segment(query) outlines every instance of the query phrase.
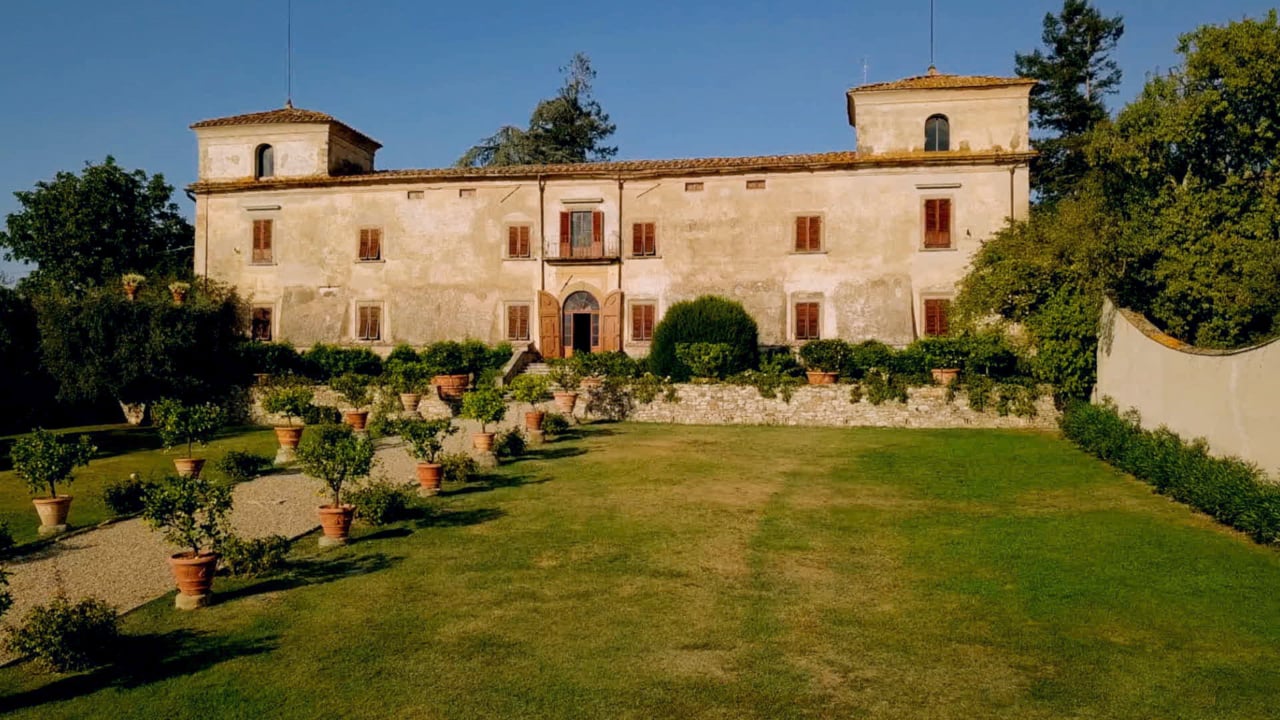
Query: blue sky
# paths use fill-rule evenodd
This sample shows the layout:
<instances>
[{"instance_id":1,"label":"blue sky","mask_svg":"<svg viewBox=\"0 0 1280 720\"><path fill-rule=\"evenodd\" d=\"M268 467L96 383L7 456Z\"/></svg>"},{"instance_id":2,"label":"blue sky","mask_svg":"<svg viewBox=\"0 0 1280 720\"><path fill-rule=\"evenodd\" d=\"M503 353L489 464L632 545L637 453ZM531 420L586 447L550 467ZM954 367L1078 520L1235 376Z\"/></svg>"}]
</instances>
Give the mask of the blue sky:
<instances>
[{"instance_id":1,"label":"blue sky","mask_svg":"<svg viewBox=\"0 0 1280 720\"><path fill-rule=\"evenodd\" d=\"M632 3L492 0L482 3L405 0L294 0L294 105L328 112L384 143L377 160L381 168L448 166L472 143L504 124L524 124L535 103L559 87L559 69L576 50L589 53L598 72L596 95L617 125L620 159L811 152L852 148L853 134L845 119L843 91L866 77L874 82L923 73L928 64L928 0L737 0ZM143 0L4 0L0 20L0 217L18 209L12 192L111 154L126 167L158 172L179 188L194 180L196 143L188 125L200 119L280 107L285 99L286 0L224 0L214 3ZM1012 75L1013 53L1038 47L1043 15L1061 8L1060 0L937 0L936 64L944 72ZM1199 25L1261 15L1274 5L1263 0L1094 0L1103 13L1124 15L1127 29L1116 56L1126 76L1113 108L1134 97L1147 73L1174 65L1177 36ZM178 192L179 204L190 214L191 204Z\"/></svg>"}]
</instances>

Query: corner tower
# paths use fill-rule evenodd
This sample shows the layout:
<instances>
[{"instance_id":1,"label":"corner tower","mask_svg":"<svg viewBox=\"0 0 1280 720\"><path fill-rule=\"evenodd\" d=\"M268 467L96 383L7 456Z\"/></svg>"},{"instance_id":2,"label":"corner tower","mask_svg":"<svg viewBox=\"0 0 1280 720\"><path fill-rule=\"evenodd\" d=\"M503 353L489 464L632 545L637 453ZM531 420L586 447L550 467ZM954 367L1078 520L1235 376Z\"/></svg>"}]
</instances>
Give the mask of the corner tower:
<instances>
[{"instance_id":1,"label":"corner tower","mask_svg":"<svg viewBox=\"0 0 1280 720\"><path fill-rule=\"evenodd\" d=\"M199 164L198 181L268 181L272 179L356 174L373 172L375 153L381 146L378 142L325 113L288 106L279 109L200 121L190 126L197 134Z\"/></svg>"}]
</instances>

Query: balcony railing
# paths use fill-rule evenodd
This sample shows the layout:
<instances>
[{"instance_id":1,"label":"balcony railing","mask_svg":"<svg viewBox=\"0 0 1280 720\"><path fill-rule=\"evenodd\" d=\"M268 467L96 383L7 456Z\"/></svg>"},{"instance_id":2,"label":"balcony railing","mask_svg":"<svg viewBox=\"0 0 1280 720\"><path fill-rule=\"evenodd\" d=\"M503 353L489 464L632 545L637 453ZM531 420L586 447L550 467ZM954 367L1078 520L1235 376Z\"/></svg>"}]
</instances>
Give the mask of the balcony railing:
<instances>
[{"instance_id":1,"label":"balcony railing","mask_svg":"<svg viewBox=\"0 0 1280 720\"><path fill-rule=\"evenodd\" d=\"M611 262L617 260L620 256L620 242L616 236L605 237L602 242L576 245L572 243L562 243L558 240L547 239L544 249L544 258L550 262Z\"/></svg>"}]
</instances>

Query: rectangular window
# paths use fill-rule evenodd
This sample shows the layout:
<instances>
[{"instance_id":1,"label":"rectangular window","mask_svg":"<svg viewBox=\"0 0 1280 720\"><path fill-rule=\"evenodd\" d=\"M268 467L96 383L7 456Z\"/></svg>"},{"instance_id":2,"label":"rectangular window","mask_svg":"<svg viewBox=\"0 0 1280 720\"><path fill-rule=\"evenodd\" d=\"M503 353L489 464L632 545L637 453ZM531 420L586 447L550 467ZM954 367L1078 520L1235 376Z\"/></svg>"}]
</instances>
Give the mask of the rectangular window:
<instances>
[{"instance_id":1,"label":"rectangular window","mask_svg":"<svg viewBox=\"0 0 1280 720\"><path fill-rule=\"evenodd\" d=\"M272 327L272 315L273 311L270 306L257 306L252 309L251 322L251 339L255 341L271 342L273 338Z\"/></svg>"},{"instance_id":2,"label":"rectangular window","mask_svg":"<svg viewBox=\"0 0 1280 720\"><path fill-rule=\"evenodd\" d=\"M424 199L425 193L421 190L411 190L407 192L407 199L412 200L420 200Z\"/></svg>"},{"instance_id":3,"label":"rectangular window","mask_svg":"<svg viewBox=\"0 0 1280 720\"><path fill-rule=\"evenodd\" d=\"M632 305L632 331L631 338L633 342L648 342L652 340L656 311L656 305L651 303L637 303Z\"/></svg>"},{"instance_id":4,"label":"rectangular window","mask_svg":"<svg viewBox=\"0 0 1280 720\"><path fill-rule=\"evenodd\" d=\"M558 258L596 258L603 257L604 224L603 211L561 211L560 216L560 242Z\"/></svg>"},{"instance_id":5,"label":"rectangular window","mask_svg":"<svg viewBox=\"0 0 1280 720\"><path fill-rule=\"evenodd\" d=\"M530 243L531 229L529 225L513 225L508 227L507 252L507 256L511 258L527 258L531 257L531 247Z\"/></svg>"},{"instance_id":6,"label":"rectangular window","mask_svg":"<svg viewBox=\"0 0 1280 720\"><path fill-rule=\"evenodd\" d=\"M356 339L363 341L376 341L381 340L381 307L377 305L363 305L357 307L357 330Z\"/></svg>"},{"instance_id":7,"label":"rectangular window","mask_svg":"<svg viewBox=\"0 0 1280 720\"><path fill-rule=\"evenodd\" d=\"M947 299L925 299L923 303L925 319L924 328L926 335L933 336L947 335L949 331L949 322L948 318L951 301Z\"/></svg>"},{"instance_id":8,"label":"rectangular window","mask_svg":"<svg viewBox=\"0 0 1280 720\"><path fill-rule=\"evenodd\" d=\"M822 216L798 216L795 220L795 252L817 252L821 250Z\"/></svg>"},{"instance_id":9,"label":"rectangular window","mask_svg":"<svg viewBox=\"0 0 1280 720\"><path fill-rule=\"evenodd\" d=\"M364 262L377 261L381 260L381 228L364 228L359 231L359 241L358 256L360 261Z\"/></svg>"},{"instance_id":10,"label":"rectangular window","mask_svg":"<svg viewBox=\"0 0 1280 720\"><path fill-rule=\"evenodd\" d=\"M819 302L800 302L795 304L794 312L795 316L795 340L802 341L820 339L819 318Z\"/></svg>"},{"instance_id":11,"label":"rectangular window","mask_svg":"<svg viewBox=\"0 0 1280 720\"><path fill-rule=\"evenodd\" d=\"M746 189L751 190L758 190L766 188L766 181L762 179L757 180L746 180Z\"/></svg>"},{"instance_id":12,"label":"rectangular window","mask_svg":"<svg viewBox=\"0 0 1280 720\"><path fill-rule=\"evenodd\" d=\"M632 255L637 257L656 256L656 222L633 223L633 242Z\"/></svg>"},{"instance_id":13,"label":"rectangular window","mask_svg":"<svg viewBox=\"0 0 1280 720\"><path fill-rule=\"evenodd\" d=\"M952 204L950 199L926 199L924 207L925 232L924 247L929 248L947 249L952 247L951 232Z\"/></svg>"},{"instance_id":14,"label":"rectangular window","mask_svg":"<svg viewBox=\"0 0 1280 720\"><path fill-rule=\"evenodd\" d=\"M471 198L475 196L476 190L473 188L460 188L459 191L459 198Z\"/></svg>"},{"instance_id":15,"label":"rectangular window","mask_svg":"<svg viewBox=\"0 0 1280 720\"><path fill-rule=\"evenodd\" d=\"M704 190L704 183L700 181L694 182L685 182L685 192L700 192Z\"/></svg>"},{"instance_id":16,"label":"rectangular window","mask_svg":"<svg viewBox=\"0 0 1280 720\"><path fill-rule=\"evenodd\" d=\"M260 219L253 222L251 262L255 264L269 264L273 262L273 248L272 241L273 221L269 219Z\"/></svg>"},{"instance_id":17,"label":"rectangular window","mask_svg":"<svg viewBox=\"0 0 1280 720\"><path fill-rule=\"evenodd\" d=\"M514 341L528 341L530 337L530 306L526 304L512 304L507 306L507 340Z\"/></svg>"}]
</instances>

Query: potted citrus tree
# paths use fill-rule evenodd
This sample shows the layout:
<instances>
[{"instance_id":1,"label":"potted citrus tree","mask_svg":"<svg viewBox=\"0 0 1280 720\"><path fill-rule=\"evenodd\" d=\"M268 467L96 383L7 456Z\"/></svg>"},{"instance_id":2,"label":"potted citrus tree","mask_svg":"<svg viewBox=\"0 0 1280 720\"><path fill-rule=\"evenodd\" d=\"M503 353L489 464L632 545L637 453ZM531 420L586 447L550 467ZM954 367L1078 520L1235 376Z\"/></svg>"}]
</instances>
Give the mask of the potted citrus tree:
<instances>
[{"instance_id":1,"label":"potted citrus tree","mask_svg":"<svg viewBox=\"0 0 1280 720\"><path fill-rule=\"evenodd\" d=\"M275 426L274 430L281 449L277 456L277 463L281 464L292 461L304 428L293 423L295 418L300 420L314 402L314 390L303 384L285 381L271 385L265 392L262 399L262 407L265 412L285 417L286 426Z\"/></svg>"},{"instance_id":2,"label":"potted citrus tree","mask_svg":"<svg viewBox=\"0 0 1280 720\"><path fill-rule=\"evenodd\" d=\"M398 394L402 407L406 413L416 413L421 399L422 390L428 378L426 365L422 362L399 359L391 359L386 362L384 371L383 380L387 387Z\"/></svg>"},{"instance_id":3,"label":"potted citrus tree","mask_svg":"<svg viewBox=\"0 0 1280 720\"><path fill-rule=\"evenodd\" d=\"M180 475L198 477L206 459L193 457L194 444L205 445L225 422L225 412L216 404L185 405L174 399L162 399L156 402L152 410L153 422L166 450L186 444L186 455L174 458L175 468Z\"/></svg>"},{"instance_id":4,"label":"potted citrus tree","mask_svg":"<svg viewBox=\"0 0 1280 720\"><path fill-rule=\"evenodd\" d=\"M428 372L432 377L432 384L436 386L440 398L447 401L461 398L469 384L467 358L462 344L454 341L441 341L431 345L423 351L422 356Z\"/></svg>"},{"instance_id":5,"label":"potted citrus tree","mask_svg":"<svg viewBox=\"0 0 1280 720\"><path fill-rule=\"evenodd\" d=\"M418 461L416 468L418 480L424 494L433 495L438 493L442 483L442 465L437 462L440 453L443 449L444 438L456 433L458 429L448 417L430 420L416 419L407 419L399 421L396 426L397 432L404 441L409 444L412 453Z\"/></svg>"},{"instance_id":6,"label":"potted citrus tree","mask_svg":"<svg viewBox=\"0 0 1280 720\"><path fill-rule=\"evenodd\" d=\"M476 449L485 452L492 452L495 434L487 431L487 425L499 422L506 416L506 403L500 392L494 387L481 387L464 394L462 399L461 416L478 421L481 425L481 431L473 435L473 444Z\"/></svg>"},{"instance_id":7,"label":"potted citrus tree","mask_svg":"<svg viewBox=\"0 0 1280 720\"><path fill-rule=\"evenodd\" d=\"M834 384L848 362L850 354L849 344L839 339L820 339L806 342L800 349L800 356L805 366L808 383L812 385Z\"/></svg>"},{"instance_id":8,"label":"potted citrus tree","mask_svg":"<svg viewBox=\"0 0 1280 720\"><path fill-rule=\"evenodd\" d=\"M343 411L343 421L357 431L363 431L367 423L369 411L360 409L369 405L371 397L369 377L353 373L347 373L330 380L330 386L336 393L351 406L351 410Z\"/></svg>"},{"instance_id":9,"label":"potted citrus tree","mask_svg":"<svg viewBox=\"0 0 1280 720\"><path fill-rule=\"evenodd\" d=\"M14 442L10 455L15 474L26 482L32 495L38 495L47 489L50 497L34 497L33 503L41 521L38 533L45 535L66 531L66 521L72 499L72 495L57 495L57 484L70 484L73 480L73 468L87 465L96 450L87 436L82 436L75 442L64 441L52 432L38 428Z\"/></svg>"},{"instance_id":10,"label":"potted citrus tree","mask_svg":"<svg viewBox=\"0 0 1280 720\"><path fill-rule=\"evenodd\" d=\"M358 437L349 425L326 424L309 427L297 449L297 457L305 473L324 482L332 496L332 502L319 507L319 516L323 533L318 543L323 547L344 544L348 536L354 510L353 505L342 503L342 490L345 484L367 476L372 468L374 453L373 442L366 437Z\"/></svg>"},{"instance_id":11,"label":"potted citrus tree","mask_svg":"<svg viewBox=\"0 0 1280 720\"><path fill-rule=\"evenodd\" d=\"M179 305L184 303L191 286L190 283L183 281L175 281L168 285L174 304Z\"/></svg>"},{"instance_id":12,"label":"potted citrus tree","mask_svg":"<svg viewBox=\"0 0 1280 720\"><path fill-rule=\"evenodd\" d=\"M559 388L553 395L557 409L566 414L572 414L578 397L577 391L581 382L579 364L568 358L554 359L549 362L549 377Z\"/></svg>"},{"instance_id":13,"label":"potted citrus tree","mask_svg":"<svg viewBox=\"0 0 1280 720\"><path fill-rule=\"evenodd\" d=\"M538 410L537 404L550 397L550 380L546 375L522 374L513 379L509 387L513 400L530 404L530 412L525 414L525 425L528 430L541 430L545 412Z\"/></svg>"},{"instance_id":14,"label":"potted citrus tree","mask_svg":"<svg viewBox=\"0 0 1280 720\"><path fill-rule=\"evenodd\" d=\"M136 299L138 290L145 280L145 276L137 273L125 273L121 278L124 291L127 299L132 301Z\"/></svg>"},{"instance_id":15,"label":"potted citrus tree","mask_svg":"<svg viewBox=\"0 0 1280 720\"><path fill-rule=\"evenodd\" d=\"M945 386L949 386L956 382L968 354L963 340L958 337L926 337L916 341L916 347L924 357L934 383Z\"/></svg>"},{"instance_id":16,"label":"potted citrus tree","mask_svg":"<svg viewBox=\"0 0 1280 720\"><path fill-rule=\"evenodd\" d=\"M227 517L232 507L232 493L230 485L195 476L176 475L148 485L144 493L143 517L154 530L161 531L168 542L183 549L169 557L169 564L179 591L174 604L179 609L194 609L209 604L218 557L214 550L227 534Z\"/></svg>"}]
</instances>

